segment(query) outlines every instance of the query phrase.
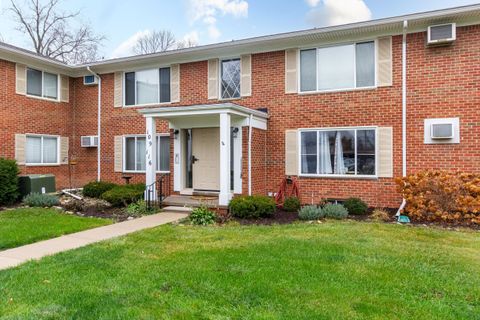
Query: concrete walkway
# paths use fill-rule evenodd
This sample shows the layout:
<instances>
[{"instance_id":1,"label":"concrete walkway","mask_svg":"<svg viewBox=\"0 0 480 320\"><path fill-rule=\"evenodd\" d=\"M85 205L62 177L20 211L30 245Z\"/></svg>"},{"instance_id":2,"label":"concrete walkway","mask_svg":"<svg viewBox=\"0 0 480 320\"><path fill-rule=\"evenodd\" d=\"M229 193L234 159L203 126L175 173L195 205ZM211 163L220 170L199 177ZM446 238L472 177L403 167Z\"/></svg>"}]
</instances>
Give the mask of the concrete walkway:
<instances>
[{"instance_id":1,"label":"concrete walkway","mask_svg":"<svg viewBox=\"0 0 480 320\"><path fill-rule=\"evenodd\" d=\"M188 216L189 214L173 212L163 212L158 214L147 216L132 220L92 229L70 234L63 236L3 251L0 251L0 270L10 268L26 262L33 259L37 260L43 257L65 251L77 248L101 241L124 235L138 231L177 221Z\"/></svg>"}]
</instances>

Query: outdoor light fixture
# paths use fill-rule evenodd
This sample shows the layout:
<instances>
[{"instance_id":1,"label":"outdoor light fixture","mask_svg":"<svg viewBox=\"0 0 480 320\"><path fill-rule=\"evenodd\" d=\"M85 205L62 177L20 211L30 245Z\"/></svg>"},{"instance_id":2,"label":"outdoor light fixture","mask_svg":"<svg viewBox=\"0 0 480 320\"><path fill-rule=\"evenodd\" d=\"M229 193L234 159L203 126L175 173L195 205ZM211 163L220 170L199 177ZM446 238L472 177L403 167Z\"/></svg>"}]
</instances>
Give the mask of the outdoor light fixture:
<instances>
[{"instance_id":1,"label":"outdoor light fixture","mask_svg":"<svg viewBox=\"0 0 480 320\"><path fill-rule=\"evenodd\" d=\"M175 129L173 133L174 133L174 139L177 139L178 137L178 135L180 131L177 129Z\"/></svg>"},{"instance_id":2,"label":"outdoor light fixture","mask_svg":"<svg viewBox=\"0 0 480 320\"><path fill-rule=\"evenodd\" d=\"M239 129L240 128L236 127L234 128L233 128L232 132L232 136L233 138L237 138L239 130Z\"/></svg>"}]
</instances>

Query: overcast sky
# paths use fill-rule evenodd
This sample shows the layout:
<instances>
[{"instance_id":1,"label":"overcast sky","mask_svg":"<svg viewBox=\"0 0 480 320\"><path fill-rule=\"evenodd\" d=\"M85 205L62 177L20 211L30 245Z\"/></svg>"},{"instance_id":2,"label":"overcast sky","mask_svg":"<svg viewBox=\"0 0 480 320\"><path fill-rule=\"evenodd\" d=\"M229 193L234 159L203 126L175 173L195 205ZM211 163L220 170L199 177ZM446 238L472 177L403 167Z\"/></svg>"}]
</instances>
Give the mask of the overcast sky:
<instances>
[{"instance_id":1,"label":"overcast sky","mask_svg":"<svg viewBox=\"0 0 480 320\"><path fill-rule=\"evenodd\" d=\"M167 29L173 32L178 39L191 39L200 44L204 44L315 27L339 24L372 19L478 3L480 1L458 0L404 0L400 1L382 0L210 0L98 0L64 1L62 8L66 10L81 10L81 22L90 22L98 33L105 35L107 39L101 49L102 55L107 58L131 55L132 45L140 35L147 34L153 30ZM31 49L29 40L22 34L15 30L11 14L7 10L10 0L0 0L0 34L4 41L19 46ZM15 0L21 3L26 0Z\"/></svg>"}]
</instances>

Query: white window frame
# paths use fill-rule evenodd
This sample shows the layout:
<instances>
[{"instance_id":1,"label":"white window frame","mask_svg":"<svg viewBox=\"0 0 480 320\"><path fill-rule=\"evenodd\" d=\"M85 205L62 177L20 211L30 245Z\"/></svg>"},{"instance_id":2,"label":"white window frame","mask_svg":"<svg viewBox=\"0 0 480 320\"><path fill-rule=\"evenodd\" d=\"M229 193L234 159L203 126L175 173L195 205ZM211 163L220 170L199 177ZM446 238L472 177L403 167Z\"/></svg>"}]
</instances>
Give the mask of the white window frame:
<instances>
[{"instance_id":1,"label":"white window frame","mask_svg":"<svg viewBox=\"0 0 480 320\"><path fill-rule=\"evenodd\" d=\"M300 177L329 178L363 179L378 179L379 152L378 133L378 126L357 126L355 127L332 127L310 128L302 128L298 129L297 136L297 146L298 172ZM354 135L355 165L355 174L318 174L302 173L301 166L302 162L301 145L301 132L311 132L317 132L317 158L318 156L318 133L324 131L355 131ZM366 175L357 173L357 130L375 130L375 175ZM318 159L317 160L317 173L319 164Z\"/></svg>"},{"instance_id":2,"label":"white window frame","mask_svg":"<svg viewBox=\"0 0 480 320\"><path fill-rule=\"evenodd\" d=\"M58 73L46 71L41 69L36 68L27 66L25 69L25 76L26 82L25 87L26 85L25 94L26 96L31 98L45 100L54 102L58 102L60 101L61 85L60 80L60 76ZM28 94L28 69L29 69L41 72L42 76L41 77L41 89L42 93L41 96L31 95L33 94ZM51 74L56 75L57 79L57 99L53 98L47 97L44 96L44 73L48 73Z\"/></svg>"},{"instance_id":3,"label":"white window frame","mask_svg":"<svg viewBox=\"0 0 480 320\"><path fill-rule=\"evenodd\" d=\"M40 137L41 139L41 144L40 149L41 155L41 162L39 163L30 163L25 160L25 165L28 166L55 166L60 165L60 153L61 149L60 142L60 136L56 135L40 134L32 134L28 133L24 136L26 136L26 140L28 140L29 137L36 137L36 138ZM57 161L53 163L43 163L43 141L44 137L49 138L56 138L57 142ZM27 141L26 141L25 142L25 152L27 152Z\"/></svg>"},{"instance_id":4,"label":"white window frame","mask_svg":"<svg viewBox=\"0 0 480 320\"><path fill-rule=\"evenodd\" d=\"M219 58L218 73L218 93L219 100L227 101L232 100L237 100L242 98L241 91L241 78L242 72L241 68L242 64L241 57L239 56L234 56L232 57L227 57ZM240 93L238 97L227 98L223 98L222 95L222 62L224 61L228 61L231 60L239 60L240 64Z\"/></svg>"},{"instance_id":5,"label":"white window frame","mask_svg":"<svg viewBox=\"0 0 480 320\"><path fill-rule=\"evenodd\" d=\"M146 134L133 134L131 135L124 135L123 137L122 148L123 152L122 157L122 161L123 165L122 166L123 172L128 173L144 173L147 171L143 170L128 170L126 167L126 158L127 154L126 149L126 139L129 138L146 138ZM170 133L159 133L155 135L158 137L165 136L170 137ZM170 173L170 170L166 171L158 170L156 170L156 173ZM135 141L135 158L136 156L136 150L137 146L136 139Z\"/></svg>"},{"instance_id":6,"label":"white window frame","mask_svg":"<svg viewBox=\"0 0 480 320\"><path fill-rule=\"evenodd\" d=\"M334 92L353 91L370 90L378 88L377 69L377 59L378 61L377 50L378 43L377 39L366 39L353 42L338 43L325 45L321 46L311 47L303 47L298 49L297 60L297 71L298 69L297 83L298 93L301 94L324 93ZM341 46L345 46L348 45L354 45L353 71L354 87L334 89L320 90L318 89L319 83L318 71L319 61L319 49L326 48L336 47ZM357 87L356 84L357 81L356 76L356 44L366 43L367 42L374 42L374 86ZM301 71L300 67L301 51L306 50L311 50L316 49L316 90L306 91L301 91Z\"/></svg>"},{"instance_id":7,"label":"white window frame","mask_svg":"<svg viewBox=\"0 0 480 320\"><path fill-rule=\"evenodd\" d=\"M135 75L135 104L131 105L126 105L126 84L125 86L126 79L125 74L134 72L135 73L143 71L156 70L158 79L159 79L159 75L160 71L159 70L163 68L170 68L170 91L171 89L172 70L171 65L162 65L164 66L159 66L152 68L148 68L131 70L123 71L122 84L122 104L124 108L141 107L164 105L172 104L171 93L170 94L170 101L166 102L160 102L160 81L158 88L158 102L156 103L141 104L137 104L137 79Z\"/></svg>"},{"instance_id":8,"label":"white window frame","mask_svg":"<svg viewBox=\"0 0 480 320\"><path fill-rule=\"evenodd\" d=\"M443 23L445 24L440 24L428 26L427 31L427 43L430 44L436 44L446 42L452 42L456 40L456 23ZM431 37L431 29L437 27L445 26L447 25L451 25L452 27L452 36L451 38L436 40L432 40Z\"/></svg>"}]
</instances>

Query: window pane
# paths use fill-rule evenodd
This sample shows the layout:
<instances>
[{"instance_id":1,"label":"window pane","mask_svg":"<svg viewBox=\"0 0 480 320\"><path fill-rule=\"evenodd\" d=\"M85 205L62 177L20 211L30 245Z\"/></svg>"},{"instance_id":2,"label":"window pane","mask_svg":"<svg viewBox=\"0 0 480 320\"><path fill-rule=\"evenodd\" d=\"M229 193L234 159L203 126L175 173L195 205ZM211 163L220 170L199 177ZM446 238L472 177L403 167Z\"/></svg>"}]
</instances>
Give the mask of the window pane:
<instances>
[{"instance_id":1,"label":"window pane","mask_svg":"<svg viewBox=\"0 0 480 320\"><path fill-rule=\"evenodd\" d=\"M46 97L50 98L57 99L58 93L58 86L57 75L44 72L44 92L43 96Z\"/></svg>"},{"instance_id":2,"label":"window pane","mask_svg":"<svg viewBox=\"0 0 480 320\"><path fill-rule=\"evenodd\" d=\"M125 163L126 161L126 167L125 165L126 170L135 170L135 138L131 137L125 139L125 150L126 158Z\"/></svg>"},{"instance_id":3,"label":"window pane","mask_svg":"<svg viewBox=\"0 0 480 320\"><path fill-rule=\"evenodd\" d=\"M343 46L338 46L318 49L318 64L319 90L325 90L349 88L354 88L354 45L345 45Z\"/></svg>"},{"instance_id":4,"label":"window pane","mask_svg":"<svg viewBox=\"0 0 480 320\"><path fill-rule=\"evenodd\" d=\"M316 86L316 49L309 50L302 50L300 53L300 72L301 76L300 81L300 89L303 93L303 91L313 91L317 89Z\"/></svg>"},{"instance_id":5,"label":"window pane","mask_svg":"<svg viewBox=\"0 0 480 320\"><path fill-rule=\"evenodd\" d=\"M158 97L159 93L159 82L158 69L150 70L140 71L135 73L137 89L137 104L141 104L158 103L159 99Z\"/></svg>"},{"instance_id":6,"label":"window pane","mask_svg":"<svg viewBox=\"0 0 480 320\"><path fill-rule=\"evenodd\" d=\"M27 94L31 95L40 96L42 95L42 72L37 70L31 69L27 69Z\"/></svg>"},{"instance_id":7,"label":"window pane","mask_svg":"<svg viewBox=\"0 0 480 320\"><path fill-rule=\"evenodd\" d=\"M133 72L128 72L130 73L125 73L125 105L135 105L135 73Z\"/></svg>"},{"instance_id":8,"label":"window pane","mask_svg":"<svg viewBox=\"0 0 480 320\"><path fill-rule=\"evenodd\" d=\"M53 137L44 137L43 140L43 163L57 163L58 158L57 157L57 138Z\"/></svg>"},{"instance_id":9,"label":"window pane","mask_svg":"<svg viewBox=\"0 0 480 320\"><path fill-rule=\"evenodd\" d=\"M138 171L142 171L146 169L146 139L144 138L137 137L137 143L136 162L136 170Z\"/></svg>"},{"instance_id":10,"label":"window pane","mask_svg":"<svg viewBox=\"0 0 480 320\"><path fill-rule=\"evenodd\" d=\"M354 131L334 131L329 134L330 147L333 151L332 155L333 171L334 174L355 174L355 158Z\"/></svg>"},{"instance_id":11,"label":"window pane","mask_svg":"<svg viewBox=\"0 0 480 320\"><path fill-rule=\"evenodd\" d=\"M366 87L375 85L375 57L374 50L375 52L374 42L368 42L356 44L356 87Z\"/></svg>"},{"instance_id":12,"label":"window pane","mask_svg":"<svg viewBox=\"0 0 480 320\"><path fill-rule=\"evenodd\" d=\"M170 170L169 166L170 152L170 137L168 136L161 136L157 138L158 143L157 146L157 171L168 171Z\"/></svg>"},{"instance_id":13,"label":"window pane","mask_svg":"<svg viewBox=\"0 0 480 320\"><path fill-rule=\"evenodd\" d=\"M240 59L235 59L231 60L226 60L222 61L221 66L221 94L224 99L240 97Z\"/></svg>"},{"instance_id":14,"label":"window pane","mask_svg":"<svg viewBox=\"0 0 480 320\"><path fill-rule=\"evenodd\" d=\"M311 132L301 132L301 172L307 174L317 174L317 132L313 131Z\"/></svg>"},{"instance_id":15,"label":"window pane","mask_svg":"<svg viewBox=\"0 0 480 320\"><path fill-rule=\"evenodd\" d=\"M366 175L375 175L375 130L357 130L357 174Z\"/></svg>"},{"instance_id":16,"label":"window pane","mask_svg":"<svg viewBox=\"0 0 480 320\"><path fill-rule=\"evenodd\" d=\"M162 68L159 70L160 74L160 102L170 102L170 68Z\"/></svg>"},{"instance_id":17,"label":"window pane","mask_svg":"<svg viewBox=\"0 0 480 320\"><path fill-rule=\"evenodd\" d=\"M30 136L26 138L26 163L41 163L41 137L32 137Z\"/></svg>"}]
</instances>

